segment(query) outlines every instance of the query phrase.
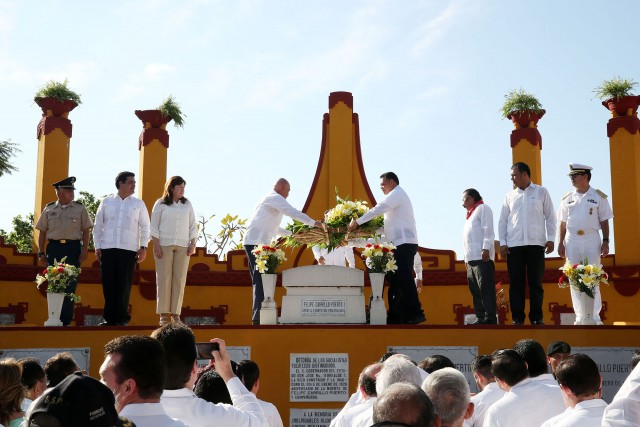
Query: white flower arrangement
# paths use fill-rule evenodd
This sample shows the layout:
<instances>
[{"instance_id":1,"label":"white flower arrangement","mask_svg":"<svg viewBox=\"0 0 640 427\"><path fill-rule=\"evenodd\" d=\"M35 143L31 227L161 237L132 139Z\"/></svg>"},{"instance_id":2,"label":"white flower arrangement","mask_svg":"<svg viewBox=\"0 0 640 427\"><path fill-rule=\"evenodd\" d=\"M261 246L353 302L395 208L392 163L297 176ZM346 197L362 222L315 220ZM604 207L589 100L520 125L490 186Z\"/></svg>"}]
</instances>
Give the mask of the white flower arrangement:
<instances>
[{"instance_id":1,"label":"white flower arrangement","mask_svg":"<svg viewBox=\"0 0 640 427\"><path fill-rule=\"evenodd\" d=\"M563 273L558 282L559 288L565 288L570 286L580 292L586 293L589 297L594 298L594 290L602 284L608 284L608 275L603 269L601 264L589 264L585 257L582 264L572 264L567 261L560 269Z\"/></svg>"},{"instance_id":2,"label":"white flower arrangement","mask_svg":"<svg viewBox=\"0 0 640 427\"><path fill-rule=\"evenodd\" d=\"M362 252L362 256L365 260L365 263L369 272L382 273L395 272L397 269L393 251L397 248L394 245L386 243L378 243L374 244L367 244Z\"/></svg>"},{"instance_id":3,"label":"white flower arrangement","mask_svg":"<svg viewBox=\"0 0 640 427\"><path fill-rule=\"evenodd\" d=\"M46 267L41 274L37 274L36 279L37 288L40 288L43 283L47 282L46 293L62 293L64 294L75 302L80 302L80 296L73 293L66 293L66 288L69 282L76 280L81 272L81 268L65 263L66 257L63 257L60 261L54 260L54 264Z\"/></svg>"},{"instance_id":4,"label":"white flower arrangement","mask_svg":"<svg viewBox=\"0 0 640 427\"><path fill-rule=\"evenodd\" d=\"M275 247L275 245L258 245L251 251L256 258L256 264L255 268L262 274L275 274L277 269L281 263L287 260L283 250Z\"/></svg>"}]
</instances>

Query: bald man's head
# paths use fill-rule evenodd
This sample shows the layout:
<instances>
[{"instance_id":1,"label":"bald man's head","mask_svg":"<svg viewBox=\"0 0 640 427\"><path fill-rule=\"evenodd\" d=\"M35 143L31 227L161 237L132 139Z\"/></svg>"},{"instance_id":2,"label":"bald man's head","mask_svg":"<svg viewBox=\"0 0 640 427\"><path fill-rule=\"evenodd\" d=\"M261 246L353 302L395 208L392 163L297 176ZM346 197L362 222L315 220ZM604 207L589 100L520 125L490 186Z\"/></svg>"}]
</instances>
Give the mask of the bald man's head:
<instances>
[{"instance_id":1,"label":"bald man's head","mask_svg":"<svg viewBox=\"0 0 640 427\"><path fill-rule=\"evenodd\" d=\"M289 194L290 190L290 185L288 181L284 178L279 178L275 184L274 187L274 191L282 196L282 197L287 198Z\"/></svg>"}]
</instances>

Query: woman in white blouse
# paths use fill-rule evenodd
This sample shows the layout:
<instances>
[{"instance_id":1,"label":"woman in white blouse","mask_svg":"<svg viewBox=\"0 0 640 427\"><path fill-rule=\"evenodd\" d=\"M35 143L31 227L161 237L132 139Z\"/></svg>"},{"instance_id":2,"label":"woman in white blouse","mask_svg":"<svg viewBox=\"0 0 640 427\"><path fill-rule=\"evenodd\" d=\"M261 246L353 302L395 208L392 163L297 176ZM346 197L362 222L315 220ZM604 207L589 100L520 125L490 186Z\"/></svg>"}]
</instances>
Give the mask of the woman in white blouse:
<instances>
[{"instance_id":1,"label":"woman in white blouse","mask_svg":"<svg viewBox=\"0 0 640 427\"><path fill-rule=\"evenodd\" d=\"M153 208L151 218L151 235L153 242L156 267L157 297L157 312L160 316L160 326L172 322L180 322L180 316L190 256L195 252L195 245L198 234L194 211L192 205L184 196L186 181L179 176L173 176L165 183L163 197L156 202Z\"/></svg>"}]
</instances>

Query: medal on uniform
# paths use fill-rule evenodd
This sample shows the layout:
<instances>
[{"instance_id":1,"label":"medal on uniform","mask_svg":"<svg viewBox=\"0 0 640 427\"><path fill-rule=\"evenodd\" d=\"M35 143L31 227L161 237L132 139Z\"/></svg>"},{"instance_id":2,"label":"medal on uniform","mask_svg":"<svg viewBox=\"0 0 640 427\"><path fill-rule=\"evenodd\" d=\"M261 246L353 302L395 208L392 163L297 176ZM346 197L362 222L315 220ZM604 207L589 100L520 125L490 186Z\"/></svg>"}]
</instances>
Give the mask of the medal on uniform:
<instances>
[{"instance_id":1,"label":"medal on uniform","mask_svg":"<svg viewBox=\"0 0 640 427\"><path fill-rule=\"evenodd\" d=\"M589 210L589 214L592 215L593 213L593 208L590 208Z\"/></svg>"}]
</instances>

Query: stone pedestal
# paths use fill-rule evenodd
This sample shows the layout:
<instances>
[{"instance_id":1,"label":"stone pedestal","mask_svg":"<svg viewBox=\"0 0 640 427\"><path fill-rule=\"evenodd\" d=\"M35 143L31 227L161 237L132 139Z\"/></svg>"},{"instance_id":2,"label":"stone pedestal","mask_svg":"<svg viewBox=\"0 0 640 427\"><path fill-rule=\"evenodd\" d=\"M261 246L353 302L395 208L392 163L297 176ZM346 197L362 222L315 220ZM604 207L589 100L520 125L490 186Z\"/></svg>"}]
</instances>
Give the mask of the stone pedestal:
<instances>
[{"instance_id":1,"label":"stone pedestal","mask_svg":"<svg viewBox=\"0 0 640 427\"><path fill-rule=\"evenodd\" d=\"M285 270L282 274L282 284L288 294L283 297L281 315L278 323L301 324L366 324L364 297L364 272L360 270L336 266L323 266L315 265L301 267Z\"/></svg>"}]
</instances>

